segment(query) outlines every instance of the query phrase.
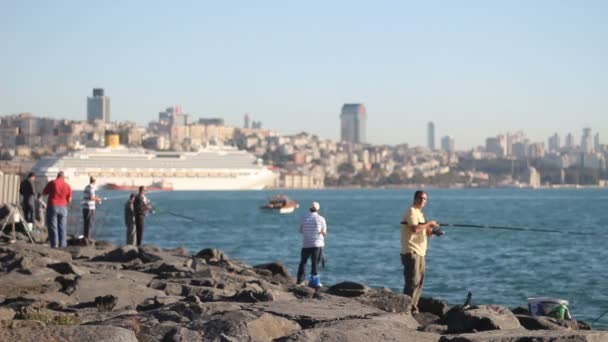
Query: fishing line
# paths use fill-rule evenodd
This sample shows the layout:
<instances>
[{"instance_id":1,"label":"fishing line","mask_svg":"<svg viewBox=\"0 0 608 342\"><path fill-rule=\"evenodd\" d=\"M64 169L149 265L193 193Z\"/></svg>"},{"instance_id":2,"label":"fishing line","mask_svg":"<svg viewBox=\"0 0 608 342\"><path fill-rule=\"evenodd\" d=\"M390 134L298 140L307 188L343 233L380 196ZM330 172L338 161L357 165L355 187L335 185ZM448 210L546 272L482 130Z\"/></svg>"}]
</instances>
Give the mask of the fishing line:
<instances>
[{"instance_id":1,"label":"fishing line","mask_svg":"<svg viewBox=\"0 0 608 342\"><path fill-rule=\"evenodd\" d=\"M603 312L599 317L592 321L592 323L595 323L596 322L601 318L608 313L608 309L607 311Z\"/></svg>"},{"instance_id":2,"label":"fishing line","mask_svg":"<svg viewBox=\"0 0 608 342\"><path fill-rule=\"evenodd\" d=\"M519 231L539 232L546 233L558 233L562 234L583 235L588 235L589 233L573 231L565 231L548 229L532 228L517 227L505 226L481 225L469 224L460 224L444 223L440 223L440 226L451 227L473 228L490 229L508 230Z\"/></svg>"},{"instance_id":3,"label":"fishing line","mask_svg":"<svg viewBox=\"0 0 608 342\"><path fill-rule=\"evenodd\" d=\"M469 228L492 229L504 230L523 231L531 232L554 233L564 234L581 235L589 235L590 233L574 231L565 231L548 229L534 228L517 227L507 226L479 225L473 224L465 224L443 223L439 223L440 226L445 227L454 227ZM399 224L407 224L404 220Z\"/></svg>"}]
</instances>

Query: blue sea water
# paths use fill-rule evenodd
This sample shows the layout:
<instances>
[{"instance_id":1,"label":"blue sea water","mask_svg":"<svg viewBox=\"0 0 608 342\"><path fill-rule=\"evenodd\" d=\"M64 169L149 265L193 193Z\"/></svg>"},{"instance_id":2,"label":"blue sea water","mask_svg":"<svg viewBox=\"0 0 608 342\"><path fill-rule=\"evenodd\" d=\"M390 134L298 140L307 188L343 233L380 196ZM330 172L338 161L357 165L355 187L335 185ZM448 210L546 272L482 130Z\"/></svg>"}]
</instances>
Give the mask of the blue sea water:
<instances>
[{"instance_id":1,"label":"blue sea water","mask_svg":"<svg viewBox=\"0 0 608 342\"><path fill-rule=\"evenodd\" d=\"M470 290L473 294L473 304L495 303L511 307L526 306L528 297L542 296L566 299L574 317L590 322L608 309L607 251L608 217L608 189L430 189L425 215L440 222L522 227L588 233L584 235L484 229L447 227L445 235L431 239L427 259L427 272L423 295L445 300L452 305L461 304ZM403 212L411 203L413 189L373 190L344 190L281 191L301 203L301 207L295 213L286 215L263 212L259 208L274 191L198 192L160 192L148 194L157 212L146 219L144 243L168 247L182 246L192 252L209 247L219 248L230 256L252 265L273 261L284 261L294 275L299 261L301 238L297 230L300 218L305 214L311 201L320 201L322 215L326 217L328 228L325 253L327 261L326 268L321 270L322 283L329 284L350 280L401 291L403 284L402 266L400 262L400 222ZM96 237L120 244L125 243L125 229L123 221L123 206L128 194L124 192L101 192L109 198L98 207ZM594 327L608 328L608 318L606 314Z\"/></svg>"}]
</instances>

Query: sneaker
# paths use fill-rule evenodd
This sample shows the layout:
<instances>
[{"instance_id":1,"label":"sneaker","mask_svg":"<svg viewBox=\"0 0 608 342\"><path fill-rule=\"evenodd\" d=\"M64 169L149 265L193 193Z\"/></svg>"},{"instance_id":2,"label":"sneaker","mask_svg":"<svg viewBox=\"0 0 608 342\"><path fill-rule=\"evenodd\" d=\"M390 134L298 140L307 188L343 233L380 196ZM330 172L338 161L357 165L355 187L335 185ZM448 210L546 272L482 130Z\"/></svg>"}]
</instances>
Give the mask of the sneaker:
<instances>
[{"instance_id":1,"label":"sneaker","mask_svg":"<svg viewBox=\"0 0 608 342\"><path fill-rule=\"evenodd\" d=\"M304 280L305 281L302 281L296 284L296 285L301 286L307 286L308 284L308 282Z\"/></svg>"}]
</instances>

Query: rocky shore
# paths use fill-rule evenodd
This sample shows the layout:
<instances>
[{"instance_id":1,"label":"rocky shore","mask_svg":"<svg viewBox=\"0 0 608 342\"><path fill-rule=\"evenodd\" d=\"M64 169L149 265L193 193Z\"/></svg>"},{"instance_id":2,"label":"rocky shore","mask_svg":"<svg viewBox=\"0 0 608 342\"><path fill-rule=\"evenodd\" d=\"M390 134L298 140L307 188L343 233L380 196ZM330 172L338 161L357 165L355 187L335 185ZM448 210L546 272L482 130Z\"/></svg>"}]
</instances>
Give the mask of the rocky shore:
<instances>
[{"instance_id":1,"label":"rocky shore","mask_svg":"<svg viewBox=\"0 0 608 342\"><path fill-rule=\"evenodd\" d=\"M251 266L230 258L217 249L203 249L192 256L182 248L164 249L153 246L136 247L126 246L118 247L103 241L60 249L18 241L12 244L0 244L0 341L220 341L444 341L499 342L532 341L608 341L608 332L591 330L584 322L530 316L523 307L512 310L498 305L457 306L450 308L445 303L424 297L420 305L422 313L413 317L410 313L410 297L385 289L373 289L359 283L345 282L316 290L296 284L288 269L280 262Z\"/></svg>"}]
</instances>

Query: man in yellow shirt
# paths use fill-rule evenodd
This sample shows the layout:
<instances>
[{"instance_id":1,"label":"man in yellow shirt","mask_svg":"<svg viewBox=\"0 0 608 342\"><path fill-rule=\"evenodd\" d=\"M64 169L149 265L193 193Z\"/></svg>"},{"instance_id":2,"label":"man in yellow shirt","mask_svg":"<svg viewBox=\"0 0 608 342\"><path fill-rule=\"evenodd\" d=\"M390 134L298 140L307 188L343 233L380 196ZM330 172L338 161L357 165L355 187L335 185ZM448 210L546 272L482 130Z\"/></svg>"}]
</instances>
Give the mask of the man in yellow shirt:
<instances>
[{"instance_id":1,"label":"man in yellow shirt","mask_svg":"<svg viewBox=\"0 0 608 342\"><path fill-rule=\"evenodd\" d=\"M440 226L436 221L426 222L422 210L427 202L427 194L423 191L419 190L414 193L414 200L412 206L407 209L402 220L401 233L401 258L404 269L404 277L405 283L403 293L412 297L412 314L418 314L418 302L420 298L425 274L425 257L427 249L427 240L433 233L433 228Z\"/></svg>"}]
</instances>

